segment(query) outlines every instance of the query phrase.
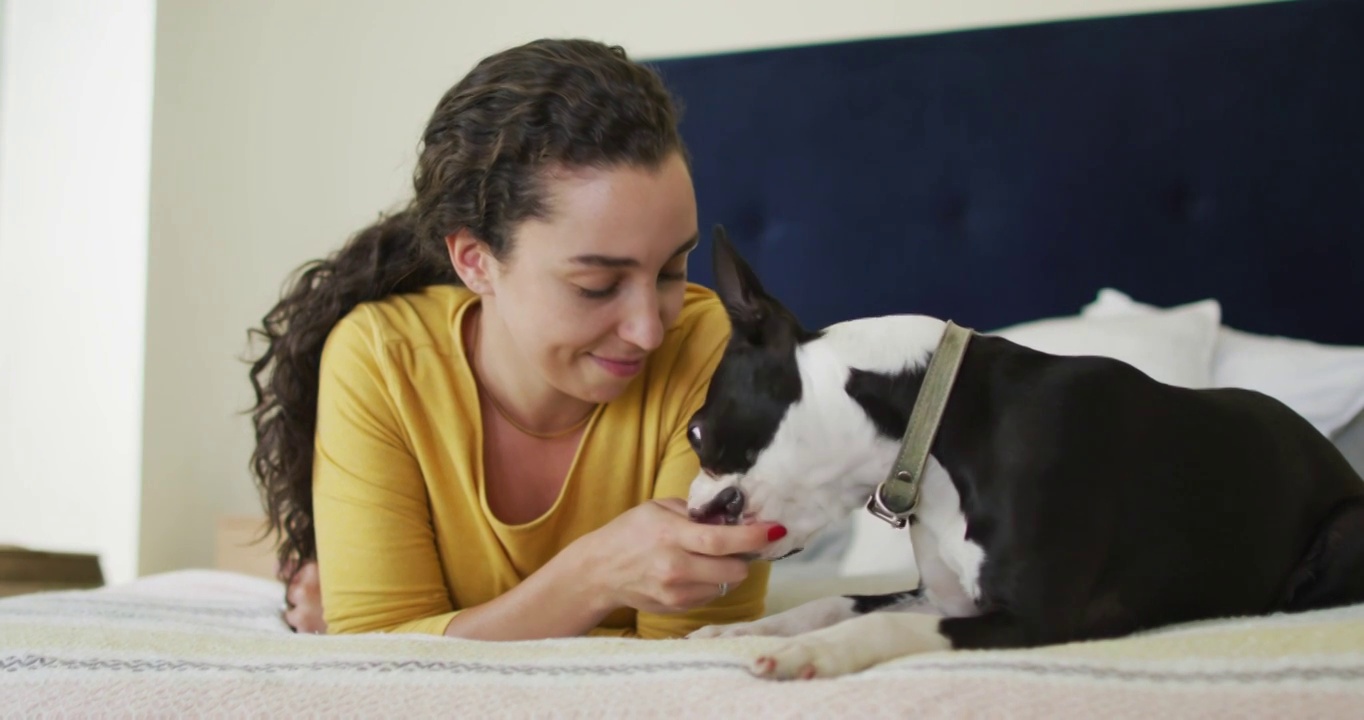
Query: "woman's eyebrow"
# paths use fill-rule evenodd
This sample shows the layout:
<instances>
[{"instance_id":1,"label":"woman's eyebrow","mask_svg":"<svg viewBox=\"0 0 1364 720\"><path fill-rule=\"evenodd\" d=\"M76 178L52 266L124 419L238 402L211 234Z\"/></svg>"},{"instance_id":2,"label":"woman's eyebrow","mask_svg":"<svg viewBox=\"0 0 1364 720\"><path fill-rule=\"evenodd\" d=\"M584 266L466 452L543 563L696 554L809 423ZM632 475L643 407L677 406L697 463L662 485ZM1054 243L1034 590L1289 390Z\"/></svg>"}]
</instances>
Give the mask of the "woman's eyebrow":
<instances>
[{"instance_id":1,"label":"woman's eyebrow","mask_svg":"<svg viewBox=\"0 0 1364 720\"><path fill-rule=\"evenodd\" d=\"M607 268L623 268L638 267L642 264L635 258L594 254L586 254L570 258L570 262L576 264ZM687 240L675 250L671 257L675 258L697 247L699 243L699 233Z\"/></svg>"}]
</instances>

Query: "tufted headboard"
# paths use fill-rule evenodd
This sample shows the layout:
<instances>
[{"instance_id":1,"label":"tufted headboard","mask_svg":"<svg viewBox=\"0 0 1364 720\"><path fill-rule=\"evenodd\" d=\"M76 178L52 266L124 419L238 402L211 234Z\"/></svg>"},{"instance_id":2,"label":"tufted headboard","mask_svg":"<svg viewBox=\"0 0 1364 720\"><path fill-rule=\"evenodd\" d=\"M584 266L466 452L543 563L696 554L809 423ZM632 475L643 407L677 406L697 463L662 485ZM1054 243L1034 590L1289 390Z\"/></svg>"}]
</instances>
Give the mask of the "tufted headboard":
<instances>
[{"instance_id":1,"label":"tufted headboard","mask_svg":"<svg viewBox=\"0 0 1364 720\"><path fill-rule=\"evenodd\" d=\"M1119 287L1146 302L1166 305L1212 297L1222 301L1224 322L1241 330L1364 345L1364 1L1300 0L1237 7L1082 20L655 61L684 106L682 130L692 156L703 234L721 222L770 287L811 328L858 316L927 312L985 330L1035 318L1073 314L1103 286ZM709 241L693 260L693 279L711 285Z\"/></svg>"}]
</instances>

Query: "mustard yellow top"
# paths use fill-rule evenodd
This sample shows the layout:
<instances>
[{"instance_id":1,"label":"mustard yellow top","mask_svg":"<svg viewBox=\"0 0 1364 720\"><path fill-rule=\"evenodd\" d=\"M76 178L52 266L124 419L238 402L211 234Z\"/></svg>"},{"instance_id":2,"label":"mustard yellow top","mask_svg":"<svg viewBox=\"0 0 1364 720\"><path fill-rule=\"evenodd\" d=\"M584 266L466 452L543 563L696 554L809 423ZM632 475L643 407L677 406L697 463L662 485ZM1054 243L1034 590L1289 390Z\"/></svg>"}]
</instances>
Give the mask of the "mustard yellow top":
<instances>
[{"instance_id":1,"label":"mustard yellow top","mask_svg":"<svg viewBox=\"0 0 1364 720\"><path fill-rule=\"evenodd\" d=\"M475 383L458 327L478 296L460 287L440 286L359 306L332 330L322 354L314 467L313 502L323 604L329 632L346 633L378 631L441 634L458 610L490 601L528 577L568 544L650 498L685 497L699 464L686 438L687 422L700 405L729 333L728 319L714 292L689 283L681 315L625 393L599 410L590 420L557 501L542 517L521 525L505 525L493 515L484 497L481 419ZM591 634L651 638L678 637L706 624L753 620L762 615L770 564L755 561L746 581L709 605L682 614L658 615L622 608L609 615Z\"/></svg>"}]
</instances>

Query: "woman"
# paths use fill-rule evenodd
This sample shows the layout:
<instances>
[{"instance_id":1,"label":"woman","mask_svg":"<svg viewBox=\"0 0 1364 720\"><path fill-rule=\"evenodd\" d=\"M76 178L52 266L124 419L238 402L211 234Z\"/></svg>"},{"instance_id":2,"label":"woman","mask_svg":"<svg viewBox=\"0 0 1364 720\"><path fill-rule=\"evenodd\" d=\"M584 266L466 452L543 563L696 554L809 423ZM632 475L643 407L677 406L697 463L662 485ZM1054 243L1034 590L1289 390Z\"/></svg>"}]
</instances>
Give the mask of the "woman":
<instances>
[{"instance_id":1,"label":"woman","mask_svg":"<svg viewBox=\"0 0 1364 720\"><path fill-rule=\"evenodd\" d=\"M698 238L695 198L672 103L660 79L619 50L590 42L545 40L487 57L442 98L425 129L409 206L359 233L335 257L309 265L263 322L268 348L252 367L257 445L251 462L279 545L293 628L311 632L416 632L504 640L590 635L679 637L702 625L753 619L762 613L768 567L738 559L785 534L778 525L717 526L691 523L682 500L698 466L685 432L728 336L728 320L713 293L686 282L686 261Z\"/></svg>"}]
</instances>

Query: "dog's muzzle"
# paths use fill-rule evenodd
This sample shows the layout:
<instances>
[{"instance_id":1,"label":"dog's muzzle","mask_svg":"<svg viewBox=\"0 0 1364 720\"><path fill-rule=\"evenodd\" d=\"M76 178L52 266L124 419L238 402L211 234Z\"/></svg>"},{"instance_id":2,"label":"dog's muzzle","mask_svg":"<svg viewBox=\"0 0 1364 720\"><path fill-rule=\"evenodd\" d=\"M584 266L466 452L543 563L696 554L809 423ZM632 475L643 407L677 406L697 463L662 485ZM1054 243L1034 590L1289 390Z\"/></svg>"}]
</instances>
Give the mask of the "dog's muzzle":
<instances>
[{"instance_id":1,"label":"dog's muzzle","mask_svg":"<svg viewBox=\"0 0 1364 720\"><path fill-rule=\"evenodd\" d=\"M743 493L738 487L732 486L723 489L700 509L691 510L688 515L692 521L704 524L725 525L736 525L741 522L746 499Z\"/></svg>"}]
</instances>

